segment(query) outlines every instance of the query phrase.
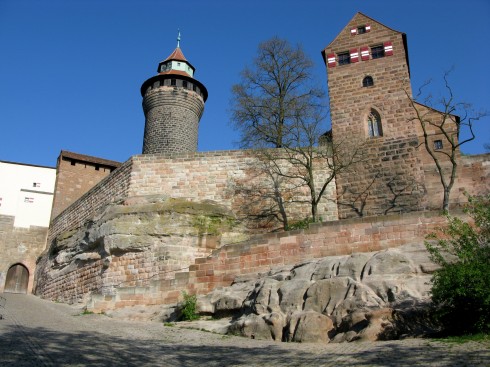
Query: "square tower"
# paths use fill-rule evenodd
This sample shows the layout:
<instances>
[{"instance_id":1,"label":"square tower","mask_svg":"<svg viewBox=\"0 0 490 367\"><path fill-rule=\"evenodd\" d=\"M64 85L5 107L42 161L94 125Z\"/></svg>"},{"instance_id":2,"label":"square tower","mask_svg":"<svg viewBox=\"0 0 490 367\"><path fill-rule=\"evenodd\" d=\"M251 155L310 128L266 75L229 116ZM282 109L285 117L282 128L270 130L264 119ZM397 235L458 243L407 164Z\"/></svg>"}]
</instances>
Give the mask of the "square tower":
<instances>
[{"instance_id":1,"label":"square tower","mask_svg":"<svg viewBox=\"0 0 490 367\"><path fill-rule=\"evenodd\" d=\"M418 152L419 140L408 95L412 97L406 35L382 24L361 13L357 13L341 32L322 52L327 68L332 134L335 143L361 150L361 161L342 173L337 179L339 214L340 218L411 211L419 209L423 191L423 173L418 162Z\"/></svg>"}]
</instances>

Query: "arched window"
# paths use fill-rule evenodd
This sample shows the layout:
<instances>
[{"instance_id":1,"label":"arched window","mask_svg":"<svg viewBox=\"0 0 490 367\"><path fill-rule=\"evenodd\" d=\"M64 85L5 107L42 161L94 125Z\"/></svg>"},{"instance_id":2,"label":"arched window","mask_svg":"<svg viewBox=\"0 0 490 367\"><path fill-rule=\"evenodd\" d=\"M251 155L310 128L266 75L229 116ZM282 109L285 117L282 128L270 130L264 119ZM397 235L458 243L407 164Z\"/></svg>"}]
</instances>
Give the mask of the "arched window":
<instances>
[{"instance_id":1,"label":"arched window","mask_svg":"<svg viewBox=\"0 0 490 367\"><path fill-rule=\"evenodd\" d=\"M381 119L379 114L376 110L372 109L369 115L368 116L368 133L369 137L376 137L381 136L383 135L382 128Z\"/></svg>"},{"instance_id":2,"label":"arched window","mask_svg":"<svg viewBox=\"0 0 490 367\"><path fill-rule=\"evenodd\" d=\"M368 76L364 77L364 78L362 82L363 87L369 87L374 85L374 82L372 77L371 76Z\"/></svg>"}]
</instances>

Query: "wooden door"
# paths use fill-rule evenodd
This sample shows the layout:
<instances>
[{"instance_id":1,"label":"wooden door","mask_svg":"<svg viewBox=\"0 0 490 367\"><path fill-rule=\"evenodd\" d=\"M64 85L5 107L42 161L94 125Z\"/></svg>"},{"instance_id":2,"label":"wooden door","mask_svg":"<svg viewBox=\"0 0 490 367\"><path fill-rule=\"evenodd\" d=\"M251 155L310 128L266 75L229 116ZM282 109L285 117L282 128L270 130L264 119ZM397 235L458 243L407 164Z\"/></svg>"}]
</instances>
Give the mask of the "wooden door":
<instances>
[{"instance_id":1,"label":"wooden door","mask_svg":"<svg viewBox=\"0 0 490 367\"><path fill-rule=\"evenodd\" d=\"M29 278L29 273L26 267L20 264L16 264L9 268L6 279L6 282L4 292L9 293L27 293L28 282Z\"/></svg>"}]
</instances>

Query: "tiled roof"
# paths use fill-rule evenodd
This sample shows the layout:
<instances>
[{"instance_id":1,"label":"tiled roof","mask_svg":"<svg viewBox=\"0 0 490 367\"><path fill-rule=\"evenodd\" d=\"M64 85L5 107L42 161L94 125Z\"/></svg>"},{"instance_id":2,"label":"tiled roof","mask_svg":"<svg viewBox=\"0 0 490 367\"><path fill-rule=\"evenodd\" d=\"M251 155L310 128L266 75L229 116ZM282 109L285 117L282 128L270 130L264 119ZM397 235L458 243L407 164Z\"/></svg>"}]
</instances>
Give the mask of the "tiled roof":
<instances>
[{"instance_id":1,"label":"tiled roof","mask_svg":"<svg viewBox=\"0 0 490 367\"><path fill-rule=\"evenodd\" d=\"M59 157L63 157L80 161L103 165L116 168L120 166L122 164L119 162L105 159L76 153L63 150L62 150Z\"/></svg>"},{"instance_id":2,"label":"tiled roof","mask_svg":"<svg viewBox=\"0 0 490 367\"><path fill-rule=\"evenodd\" d=\"M180 48L181 47L177 47L164 61L173 60L183 61L187 62L187 61Z\"/></svg>"},{"instance_id":3,"label":"tiled roof","mask_svg":"<svg viewBox=\"0 0 490 367\"><path fill-rule=\"evenodd\" d=\"M190 77L189 73L179 70L168 70L170 71L160 72L159 75L170 75L174 74L179 75Z\"/></svg>"}]
</instances>

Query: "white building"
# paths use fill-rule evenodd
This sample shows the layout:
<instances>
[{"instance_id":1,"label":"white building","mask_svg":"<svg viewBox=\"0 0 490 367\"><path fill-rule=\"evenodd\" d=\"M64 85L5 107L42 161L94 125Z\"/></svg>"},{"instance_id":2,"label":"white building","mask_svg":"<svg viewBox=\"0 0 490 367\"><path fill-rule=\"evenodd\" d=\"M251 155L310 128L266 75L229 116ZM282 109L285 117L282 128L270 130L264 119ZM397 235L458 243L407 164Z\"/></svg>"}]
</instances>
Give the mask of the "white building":
<instances>
[{"instance_id":1,"label":"white building","mask_svg":"<svg viewBox=\"0 0 490 367\"><path fill-rule=\"evenodd\" d=\"M49 223L53 200L56 176L56 169L51 167L37 166L25 164L0 161L0 215L10 216L14 216L14 227L21 227L26 228L33 226L48 227Z\"/></svg>"}]
</instances>

